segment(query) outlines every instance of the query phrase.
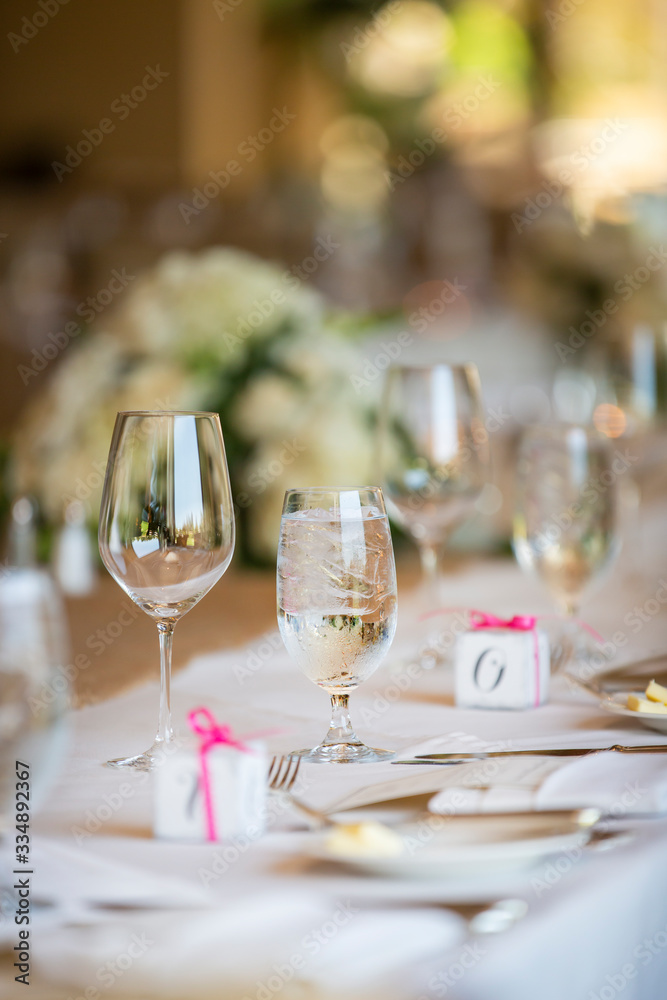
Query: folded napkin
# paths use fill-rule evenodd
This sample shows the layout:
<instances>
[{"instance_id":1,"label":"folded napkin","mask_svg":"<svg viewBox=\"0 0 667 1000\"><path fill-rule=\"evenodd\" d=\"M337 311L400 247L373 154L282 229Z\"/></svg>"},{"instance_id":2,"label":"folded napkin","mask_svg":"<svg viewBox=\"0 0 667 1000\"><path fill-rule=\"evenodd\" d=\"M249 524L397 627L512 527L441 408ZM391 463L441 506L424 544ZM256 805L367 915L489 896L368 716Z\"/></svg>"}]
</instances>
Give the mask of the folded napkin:
<instances>
[{"instance_id":1,"label":"folded napkin","mask_svg":"<svg viewBox=\"0 0 667 1000\"><path fill-rule=\"evenodd\" d=\"M620 818L629 814L667 814L667 754L652 755L648 754L626 755L615 752L607 752L574 759L548 776L535 795L536 808L560 808L594 806Z\"/></svg>"},{"instance_id":2,"label":"folded napkin","mask_svg":"<svg viewBox=\"0 0 667 1000\"><path fill-rule=\"evenodd\" d=\"M607 814L621 818L633 814L659 815L667 813L667 755L624 755L613 751L577 758L517 758L500 761L502 766L488 787L465 786L465 777L472 765L461 765L461 769L448 769L449 783L428 805L433 812L486 812L540 809L558 809L597 807Z\"/></svg>"}]
</instances>

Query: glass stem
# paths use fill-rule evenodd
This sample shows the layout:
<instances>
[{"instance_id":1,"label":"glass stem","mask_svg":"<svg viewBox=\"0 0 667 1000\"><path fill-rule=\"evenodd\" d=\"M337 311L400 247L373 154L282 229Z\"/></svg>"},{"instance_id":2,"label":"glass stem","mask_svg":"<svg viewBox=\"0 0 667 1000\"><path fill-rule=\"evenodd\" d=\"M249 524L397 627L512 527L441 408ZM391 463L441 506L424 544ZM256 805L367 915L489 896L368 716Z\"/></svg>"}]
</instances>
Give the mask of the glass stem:
<instances>
[{"instance_id":1,"label":"glass stem","mask_svg":"<svg viewBox=\"0 0 667 1000\"><path fill-rule=\"evenodd\" d=\"M158 728L156 738L156 743L170 743L173 739L173 731L171 721L171 706L170 691L173 635L174 629L174 623L169 621L160 621L157 626L159 635L160 655L160 702Z\"/></svg>"},{"instance_id":2,"label":"glass stem","mask_svg":"<svg viewBox=\"0 0 667 1000\"><path fill-rule=\"evenodd\" d=\"M329 730L322 745L345 744L359 744L360 742L352 727L349 711L349 694L331 694L331 718Z\"/></svg>"},{"instance_id":3,"label":"glass stem","mask_svg":"<svg viewBox=\"0 0 667 1000\"><path fill-rule=\"evenodd\" d=\"M432 543L423 543L419 545L419 552L425 596L430 606L427 610L434 610L438 607L439 601L439 563L440 547Z\"/></svg>"}]
</instances>

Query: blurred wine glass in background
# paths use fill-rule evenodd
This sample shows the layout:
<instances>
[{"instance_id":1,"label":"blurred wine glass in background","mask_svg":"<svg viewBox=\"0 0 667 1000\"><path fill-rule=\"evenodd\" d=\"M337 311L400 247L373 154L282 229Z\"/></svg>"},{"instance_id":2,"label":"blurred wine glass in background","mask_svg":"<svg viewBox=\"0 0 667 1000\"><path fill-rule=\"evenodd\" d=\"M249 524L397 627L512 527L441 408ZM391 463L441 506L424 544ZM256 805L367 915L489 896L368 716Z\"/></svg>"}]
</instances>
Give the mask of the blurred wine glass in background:
<instances>
[{"instance_id":1,"label":"blurred wine glass in background","mask_svg":"<svg viewBox=\"0 0 667 1000\"><path fill-rule=\"evenodd\" d=\"M57 589L48 572L32 565L5 567L0 576L0 834L15 823L13 807L17 789L17 760L28 766L29 798L24 800L26 814L33 814L53 785L66 745L66 711L68 704L67 654L68 650L64 608Z\"/></svg>"},{"instance_id":2,"label":"blurred wine glass in background","mask_svg":"<svg viewBox=\"0 0 667 1000\"><path fill-rule=\"evenodd\" d=\"M608 571L620 547L617 529L617 479L622 472L608 440L596 430L581 426L555 425L550 427L534 427L525 433L520 447L517 471L516 506L514 520L514 549L517 560L523 570L534 574L543 582L561 614L569 620L556 668L579 651L580 636L575 621L582 603Z\"/></svg>"},{"instance_id":3,"label":"blurred wine glass in background","mask_svg":"<svg viewBox=\"0 0 667 1000\"><path fill-rule=\"evenodd\" d=\"M488 466L488 442L482 410L479 376L475 366L438 363L430 366L397 366L390 369L387 376L378 429L378 452L379 472L389 513L409 534L418 548L424 585L420 597L420 612L428 612L440 607L439 586L440 558L453 531L469 516L487 480ZM433 656L432 650L423 655Z\"/></svg>"}]
</instances>

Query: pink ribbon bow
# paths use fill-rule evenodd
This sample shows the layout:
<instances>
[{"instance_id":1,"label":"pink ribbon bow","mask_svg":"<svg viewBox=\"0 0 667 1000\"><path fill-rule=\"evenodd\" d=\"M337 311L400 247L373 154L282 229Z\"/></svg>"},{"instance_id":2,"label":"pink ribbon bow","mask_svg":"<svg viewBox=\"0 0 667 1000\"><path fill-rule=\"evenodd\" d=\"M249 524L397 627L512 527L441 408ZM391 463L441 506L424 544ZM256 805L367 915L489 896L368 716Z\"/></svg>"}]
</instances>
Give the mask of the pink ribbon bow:
<instances>
[{"instance_id":1,"label":"pink ribbon bow","mask_svg":"<svg viewBox=\"0 0 667 1000\"><path fill-rule=\"evenodd\" d=\"M494 615L472 609L469 611L470 619L470 626L473 630L489 628L504 628L522 631L531 631L535 628L537 620L536 616L516 615L510 619L503 619Z\"/></svg>"},{"instance_id":2,"label":"pink ribbon bow","mask_svg":"<svg viewBox=\"0 0 667 1000\"><path fill-rule=\"evenodd\" d=\"M202 786L208 841L216 841L217 837L216 833L215 818L207 756L211 748L217 745L226 745L234 747L244 753L253 752L252 749L234 736L230 727L218 725L212 713L204 706L191 711L188 715L188 722L192 731L200 737L199 752L201 787ZM198 717L202 717L206 723L198 721Z\"/></svg>"}]
</instances>

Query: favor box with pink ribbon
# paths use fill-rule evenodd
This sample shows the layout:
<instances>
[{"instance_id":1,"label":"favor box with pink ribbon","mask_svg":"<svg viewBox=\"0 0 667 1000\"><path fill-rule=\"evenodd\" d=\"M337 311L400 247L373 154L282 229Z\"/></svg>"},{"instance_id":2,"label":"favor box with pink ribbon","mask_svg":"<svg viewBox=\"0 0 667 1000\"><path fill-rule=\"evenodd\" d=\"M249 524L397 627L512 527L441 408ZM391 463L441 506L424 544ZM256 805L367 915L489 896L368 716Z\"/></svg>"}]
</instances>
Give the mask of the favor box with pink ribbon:
<instances>
[{"instance_id":1,"label":"favor box with pink ribbon","mask_svg":"<svg viewBox=\"0 0 667 1000\"><path fill-rule=\"evenodd\" d=\"M265 828L268 765L264 742L256 738L236 739L228 727L218 725L208 709L198 709L190 713L189 720L194 736L164 758L154 772L154 835L159 838L199 841L216 841L245 837L252 840L261 835Z\"/></svg>"},{"instance_id":2,"label":"favor box with pink ribbon","mask_svg":"<svg viewBox=\"0 0 667 1000\"><path fill-rule=\"evenodd\" d=\"M550 674L550 656L548 636L536 627L536 619L531 616L517 616L506 620L474 610L470 615L470 629L458 636L455 655L455 692L456 704L462 707L492 709L525 709L539 706L547 700Z\"/></svg>"}]
</instances>

